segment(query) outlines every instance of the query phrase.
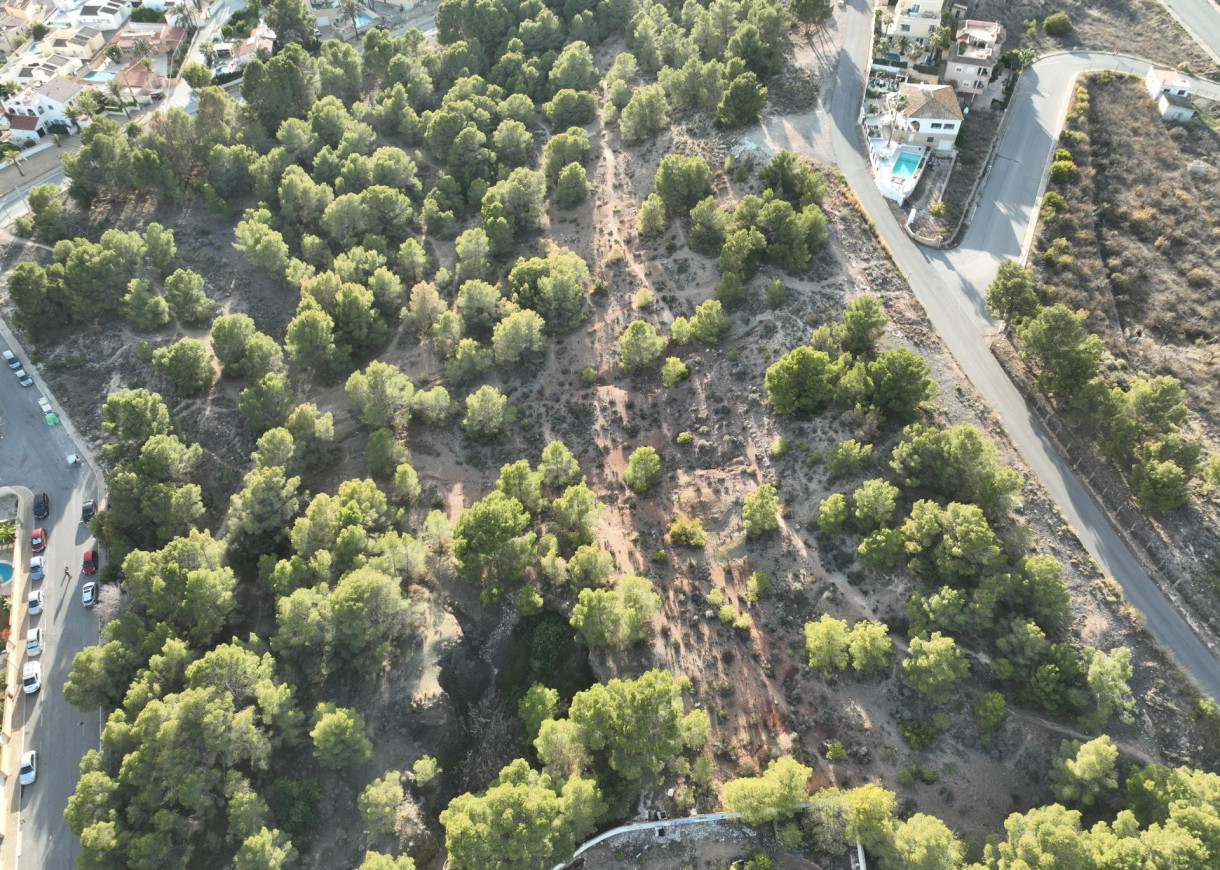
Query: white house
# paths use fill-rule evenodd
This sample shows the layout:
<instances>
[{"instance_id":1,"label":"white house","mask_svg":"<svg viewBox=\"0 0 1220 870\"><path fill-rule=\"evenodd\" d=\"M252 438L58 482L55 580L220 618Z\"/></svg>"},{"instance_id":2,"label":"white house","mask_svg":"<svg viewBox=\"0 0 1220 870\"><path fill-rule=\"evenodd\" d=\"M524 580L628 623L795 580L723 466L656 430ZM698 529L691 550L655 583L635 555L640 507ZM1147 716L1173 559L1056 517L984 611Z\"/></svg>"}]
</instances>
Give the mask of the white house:
<instances>
[{"instance_id":1,"label":"white house","mask_svg":"<svg viewBox=\"0 0 1220 870\"><path fill-rule=\"evenodd\" d=\"M1193 119L1195 110L1188 98L1164 91L1157 100L1157 107L1163 119L1171 122L1188 123Z\"/></svg>"},{"instance_id":2,"label":"white house","mask_svg":"<svg viewBox=\"0 0 1220 870\"><path fill-rule=\"evenodd\" d=\"M26 88L4 101L4 110L11 116L15 115L38 116L48 118L50 122L69 123L69 117L65 110L75 103L80 94L85 90L84 86L61 76L55 76L49 80Z\"/></svg>"},{"instance_id":3,"label":"white house","mask_svg":"<svg viewBox=\"0 0 1220 870\"><path fill-rule=\"evenodd\" d=\"M992 73L999 59L1006 35L1004 27L997 22L966 20L958 28L955 41L948 54L943 77L946 82L952 83L958 92L973 96L983 92L989 84Z\"/></svg>"},{"instance_id":4,"label":"white house","mask_svg":"<svg viewBox=\"0 0 1220 870\"><path fill-rule=\"evenodd\" d=\"M1145 77L1145 87L1151 97L1155 100L1165 93L1180 97L1188 97L1190 92L1190 81L1184 76L1175 70L1151 66Z\"/></svg>"},{"instance_id":5,"label":"white house","mask_svg":"<svg viewBox=\"0 0 1220 870\"><path fill-rule=\"evenodd\" d=\"M910 145L922 145L934 152L946 153L952 149L964 118L953 88L946 85L935 85L902 83L897 94L890 95L890 104L893 110L894 139ZM905 107L900 104L905 96Z\"/></svg>"},{"instance_id":6,"label":"white house","mask_svg":"<svg viewBox=\"0 0 1220 870\"><path fill-rule=\"evenodd\" d=\"M77 17L79 25L92 27L102 31L115 31L130 17L132 6L129 0L92 0L81 7Z\"/></svg>"},{"instance_id":7,"label":"white house","mask_svg":"<svg viewBox=\"0 0 1220 870\"><path fill-rule=\"evenodd\" d=\"M898 0L893 16L893 21L886 30L886 35L896 39L904 37L921 45L926 45L930 37L940 26L944 0Z\"/></svg>"},{"instance_id":8,"label":"white house","mask_svg":"<svg viewBox=\"0 0 1220 870\"><path fill-rule=\"evenodd\" d=\"M4 110L9 122L10 138L19 142L34 142L47 132L47 128L54 123L71 126L72 122L67 111L86 88L58 75L45 82L26 88L4 101Z\"/></svg>"}]
</instances>

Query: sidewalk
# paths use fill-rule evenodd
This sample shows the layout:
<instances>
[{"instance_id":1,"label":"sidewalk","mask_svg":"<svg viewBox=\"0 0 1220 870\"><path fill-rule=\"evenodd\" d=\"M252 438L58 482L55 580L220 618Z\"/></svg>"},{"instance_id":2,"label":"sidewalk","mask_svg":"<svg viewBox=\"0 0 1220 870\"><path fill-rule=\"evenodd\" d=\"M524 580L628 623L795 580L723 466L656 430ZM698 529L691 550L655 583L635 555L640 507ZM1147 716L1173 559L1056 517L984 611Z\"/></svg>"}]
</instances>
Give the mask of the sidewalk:
<instances>
[{"instance_id":1,"label":"sidewalk","mask_svg":"<svg viewBox=\"0 0 1220 870\"><path fill-rule=\"evenodd\" d=\"M10 165L0 170L0 200L6 200L16 191L20 189L35 186L40 178L61 168L63 155L80 147L80 137L75 135L63 138L62 147L53 147L40 151L27 159L23 159L20 166Z\"/></svg>"}]
</instances>

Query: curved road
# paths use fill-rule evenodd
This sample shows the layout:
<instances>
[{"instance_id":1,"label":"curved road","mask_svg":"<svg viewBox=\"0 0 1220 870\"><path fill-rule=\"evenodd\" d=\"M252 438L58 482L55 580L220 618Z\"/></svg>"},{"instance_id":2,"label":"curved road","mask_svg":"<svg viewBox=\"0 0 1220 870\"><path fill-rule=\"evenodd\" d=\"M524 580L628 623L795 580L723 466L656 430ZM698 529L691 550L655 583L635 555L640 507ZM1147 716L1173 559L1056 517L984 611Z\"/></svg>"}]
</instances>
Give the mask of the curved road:
<instances>
[{"instance_id":1,"label":"curved road","mask_svg":"<svg viewBox=\"0 0 1220 870\"><path fill-rule=\"evenodd\" d=\"M1082 52L1045 57L1023 75L1010 106L1011 115L999 153L985 184L980 206L960 248L935 252L921 247L907 237L875 186L856 124L863 88L872 18L866 0L851 0L844 24L844 39L831 106L830 136L837 162L946 345L974 385L996 413L1032 472L1040 479L1101 569L1119 582L1128 601L1142 613L1148 630L1207 694L1220 699L1220 664L1140 565L1104 513L1095 504L989 350L989 339L998 330L983 310L983 292L1003 258L1020 257L1032 234L1033 220L1052 152L1078 72L1106 68L1143 75L1148 63L1104 53ZM1209 2L1213 23L1197 0L1176 0L1171 4L1184 18L1187 8L1198 15L1192 26L1197 36L1215 35L1213 50L1220 48L1220 10Z\"/></svg>"}]
</instances>

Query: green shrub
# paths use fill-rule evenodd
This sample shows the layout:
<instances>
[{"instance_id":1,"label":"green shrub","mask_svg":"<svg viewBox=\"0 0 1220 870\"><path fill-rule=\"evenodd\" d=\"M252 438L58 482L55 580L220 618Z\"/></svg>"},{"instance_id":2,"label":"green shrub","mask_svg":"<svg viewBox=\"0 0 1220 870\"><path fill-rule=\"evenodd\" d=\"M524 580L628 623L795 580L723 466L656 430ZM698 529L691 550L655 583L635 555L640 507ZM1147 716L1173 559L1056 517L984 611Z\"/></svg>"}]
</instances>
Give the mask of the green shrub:
<instances>
[{"instance_id":1,"label":"green shrub","mask_svg":"<svg viewBox=\"0 0 1220 870\"><path fill-rule=\"evenodd\" d=\"M689 519L679 517L674 520L669 530L669 534L674 544L696 548L703 548L706 544L706 533L699 518Z\"/></svg>"},{"instance_id":2,"label":"green shrub","mask_svg":"<svg viewBox=\"0 0 1220 870\"><path fill-rule=\"evenodd\" d=\"M828 468L831 478L837 478L854 474L872 454L874 447L870 444L863 444L852 438L839 443L832 451L828 463Z\"/></svg>"},{"instance_id":3,"label":"green shrub","mask_svg":"<svg viewBox=\"0 0 1220 870\"><path fill-rule=\"evenodd\" d=\"M907 718L900 721L900 731L903 739L910 748L918 751L927 748L934 740L937 732L935 726L927 720L915 718Z\"/></svg>"},{"instance_id":4,"label":"green shrub","mask_svg":"<svg viewBox=\"0 0 1220 870\"><path fill-rule=\"evenodd\" d=\"M766 573L759 571L755 571L751 575L747 582L747 600L752 603L755 603L769 591L771 587L771 581Z\"/></svg>"},{"instance_id":5,"label":"green shrub","mask_svg":"<svg viewBox=\"0 0 1220 870\"><path fill-rule=\"evenodd\" d=\"M1071 160L1055 160L1052 164L1050 171L1050 179L1052 183L1059 184L1066 184L1072 179L1078 166Z\"/></svg>"},{"instance_id":6,"label":"green shrub","mask_svg":"<svg viewBox=\"0 0 1220 870\"><path fill-rule=\"evenodd\" d=\"M788 294L788 289L782 280L777 278L768 287L765 293L765 303L768 308L775 309L780 307L787 302Z\"/></svg>"},{"instance_id":7,"label":"green shrub","mask_svg":"<svg viewBox=\"0 0 1220 870\"><path fill-rule=\"evenodd\" d=\"M1063 37L1067 36L1073 32L1074 28L1070 19L1066 12L1061 11L1053 13L1045 18L1043 22L1043 28L1044 32L1053 37Z\"/></svg>"}]
</instances>

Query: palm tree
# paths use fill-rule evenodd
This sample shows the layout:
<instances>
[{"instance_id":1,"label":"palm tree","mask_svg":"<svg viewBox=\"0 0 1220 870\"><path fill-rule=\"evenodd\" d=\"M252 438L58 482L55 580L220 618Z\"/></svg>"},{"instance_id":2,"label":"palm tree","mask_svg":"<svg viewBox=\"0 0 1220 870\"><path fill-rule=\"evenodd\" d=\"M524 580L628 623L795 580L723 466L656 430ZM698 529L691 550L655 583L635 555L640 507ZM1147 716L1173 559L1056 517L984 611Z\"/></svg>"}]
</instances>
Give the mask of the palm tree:
<instances>
[{"instance_id":1,"label":"palm tree","mask_svg":"<svg viewBox=\"0 0 1220 870\"><path fill-rule=\"evenodd\" d=\"M72 124L74 129L79 130L79 118L83 113L83 109L77 105L69 105L64 108L64 113Z\"/></svg>"},{"instance_id":2,"label":"palm tree","mask_svg":"<svg viewBox=\"0 0 1220 870\"><path fill-rule=\"evenodd\" d=\"M890 102L892 113L890 124L889 143L892 143L894 131L897 124L898 115L904 112L909 103L909 97L905 94L896 94Z\"/></svg>"},{"instance_id":3,"label":"palm tree","mask_svg":"<svg viewBox=\"0 0 1220 870\"><path fill-rule=\"evenodd\" d=\"M121 47L115 43L109 43L103 51L103 55L110 61L117 63L122 60L123 54Z\"/></svg>"},{"instance_id":4,"label":"palm tree","mask_svg":"<svg viewBox=\"0 0 1220 870\"><path fill-rule=\"evenodd\" d=\"M88 88L79 95L75 104L69 108L77 110L78 116L82 114L92 116L98 113L104 109L105 100L99 92Z\"/></svg>"},{"instance_id":5,"label":"palm tree","mask_svg":"<svg viewBox=\"0 0 1220 870\"><path fill-rule=\"evenodd\" d=\"M358 0L341 0L339 8L342 13L351 19L354 33L358 34L357 16L361 7Z\"/></svg>"},{"instance_id":6,"label":"palm tree","mask_svg":"<svg viewBox=\"0 0 1220 870\"><path fill-rule=\"evenodd\" d=\"M175 5L171 13L174 25L185 32L189 31L196 26L198 19L198 15L195 8L191 4L179 2Z\"/></svg>"},{"instance_id":7,"label":"palm tree","mask_svg":"<svg viewBox=\"0 0 1220 870\"><path fill-rule=\"evenodd\" d=\"M107 83L107 89L118 101L126 117L130 119L130 114L127 108L122 94L123 90L123 83L115 79L113 79Z\"/></svg>"},{"instance_id":8,"label":"palm tree","mask_svg":"<svg viewBox=\"0 0 1220 870\"><path fill-rule=\"evenodd\" d=\"M156 48L152 40L145 36L140 36L133 40L132 47L132 53L134 57L141 59L146 59L152 56L155 52Z\"/></svg>"}]
</instances>

